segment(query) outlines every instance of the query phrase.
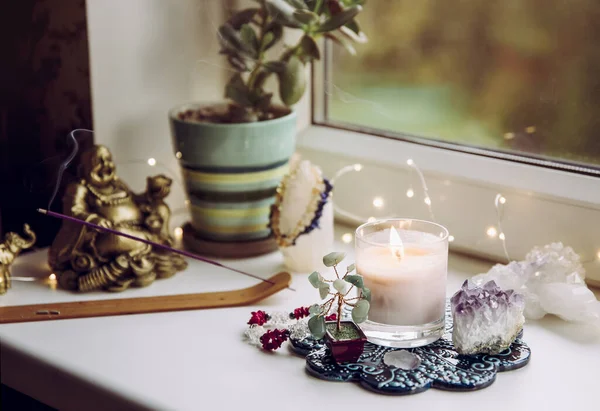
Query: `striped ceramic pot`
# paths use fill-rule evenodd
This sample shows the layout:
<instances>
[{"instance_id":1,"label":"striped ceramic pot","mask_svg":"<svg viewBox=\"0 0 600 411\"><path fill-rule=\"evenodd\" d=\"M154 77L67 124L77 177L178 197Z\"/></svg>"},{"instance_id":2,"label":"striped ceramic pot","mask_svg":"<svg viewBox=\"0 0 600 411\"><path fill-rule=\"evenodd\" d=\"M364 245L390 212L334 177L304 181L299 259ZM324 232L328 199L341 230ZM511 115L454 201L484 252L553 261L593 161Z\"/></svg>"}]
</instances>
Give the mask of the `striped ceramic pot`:
<instances>
[{"instance_id":1,"label":"striped ceramic pot","mask_svg":"<svg viewBox=\"0 0 600 411\"><path fill-rule=\"evenodd\" d=\"M274 203L275 191L281 179L288 170L288 162L295 149L296 116L294 112L277 119L254 123L220 124L183 121L177 117L180 112L200 108L203 104L188 104L172 109L169 115L174 151L179 159L190 204L191 223L196 235L206 240L224 242L236 242L265 239L270 236L269 221L270 206Z\"/></svg>"}]
</instances>

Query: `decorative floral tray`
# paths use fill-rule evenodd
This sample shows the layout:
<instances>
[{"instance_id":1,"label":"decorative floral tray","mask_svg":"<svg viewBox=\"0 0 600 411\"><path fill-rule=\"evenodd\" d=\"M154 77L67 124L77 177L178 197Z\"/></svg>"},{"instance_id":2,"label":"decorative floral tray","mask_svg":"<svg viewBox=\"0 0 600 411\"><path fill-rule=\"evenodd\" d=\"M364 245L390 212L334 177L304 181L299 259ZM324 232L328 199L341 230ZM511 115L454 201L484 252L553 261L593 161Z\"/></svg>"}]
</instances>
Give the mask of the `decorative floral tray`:
<instances>
[{"instance_id":1,"label":"decorative floral tray","mask_svg":"<svg viewBox=\"0 0 600 411\"><path fill-rule=\"evenodd\" d=\"M495 380L497 372L514 370L525 366L529 361L531 352L529 348L521 339L522 335L505 351L496 355L483 354L468 356L458 354L454 349L452 342L452 317L448 306L446 314L446 333L441 339L429 345L417 348L403 349L384 347L367 342L362 355L356 363L336 364L323 340L316 340L310 337L302 339L290 339L293 352L306 357L306 369L311 375L326 380L344 382L359 382L361 386L378 393L396 395L403 395L419 393L431 388L455 391L470 391L484 388L492 384ZM404 355L416 359L411 369L406 369L386 364L384 357L392 351L404 351L414 355Z\"/></svg>"}]
</instances>

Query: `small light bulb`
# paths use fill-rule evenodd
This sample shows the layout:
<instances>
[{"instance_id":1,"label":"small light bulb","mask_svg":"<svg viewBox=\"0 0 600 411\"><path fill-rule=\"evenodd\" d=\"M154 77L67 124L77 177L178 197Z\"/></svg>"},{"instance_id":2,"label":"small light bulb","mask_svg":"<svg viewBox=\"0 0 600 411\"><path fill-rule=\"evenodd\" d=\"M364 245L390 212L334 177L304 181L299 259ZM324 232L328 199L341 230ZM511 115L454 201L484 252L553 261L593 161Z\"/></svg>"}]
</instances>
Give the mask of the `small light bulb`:
<instances>
[{"instance_id":1,"label":"small light bulb","mask_svg":"<svg viewBox=\"0 0 600 411\"><path fill-rule=\"evenodd\" d=\"M56 277L57 278L55 274L53 273L51 273L49 277L49 280L52 281L56 281Z\"/></svg>"},{"instance_id":2,"label":"small light bulb","mask_svg":"<svg viewBox=\"0 0 600 411\"><path fill-rule=\"evenodd\" d=\"M453 242L455 239L453 235L449 235L448 237L448 241L451 242Z\"/></svg>"},{"instance_id":3,"label":"small light bulb","mask_svg":"<svg viewBox=\"0 0 600 411\"><path fill-rule=\"evenodd\" d=\"M507 200L506 199L505 197L501 196L498 201L500 202L498 203L505 204Z\"/></svg>"},{"instance_id":4,"label":"small light bulb","mask_svg":"<svg viewBox=\"0 0 600 411\"><path fill-rule=\"evenodd\" d=\"M431 199L429 197L425 197L424 202L426 205L430 206L431 204Z\"/></svg>"},{"instance_id":5,"label":"small light bulb","mask_svg":"<svg viewBox=\"0 0 600 411\"><path fill-rule=\"evenodd\" d=\"M175 156L177 159L181 159L182 157L182 153L179 151L175 153Z\"/></svg>"},{"instance_id":6,"label":"small light bulb","mask_svg":"<svg viewBox=\"0 0 600 411\"><path fill-rule=\"evenodd\" d=\"M407 161L407 165L411 166L414 165L414 161L412 159L408 159Z\"/></svg>"},{"instance_id":7,"label":"small light bulb","mask_svg":"<svg viewBox=\"0 0 600 411\"><path fill-rule=\"evenodd\" d=\"M371 223L376 221L376 218L374 217L369 217L367 220L367 222Z\"/></svg>"},{"instance_id":8,"label":"small light bulb","mask_svg":"<svg viewBox=\"0 0 600 411\"><path fill-rule=\"evenodd\" d=\"M180 227L178 227L174 229L174 233L175 237L179 238L182 237L183 233L183 229Z\"/></svg>"},{"instance_id":9,"label":"small light bulb","mask_svg":"<svg viewBox=\"0 0 600 411\"><path fill-rule=\"evenodd\" d=\"M508 132L504 134L504 139L507 140L511 140L515 138L515 134L512 132Z\"/></svg>"},{"instance_id":10,"label":"small light bulb","mask_svg":"<svg viewBox=\"0 0 600 411\"><path fill-rule=\"evenodd\" d=\"M486 232L489 237L495 237L497 236L497 232L496 228L492 226L493 227L489 227Z\"/></svg>"},{"instance_id":11,"label":"small light bulb","mask_svg":"<svg viewBox=\"0 0 600 411\"><path fill-rule=\"evenodd\" d=\"M414 196L414 192L412 188L407 190L406 195L408 198L412 198Z\"/></svg>"},{"instance_id":12,"label":"small light bulb","mask_svg":"<svg viewBox=\"0 0 600 411\"><path fill-rule=\"evenodd\" d=\"M536 127L534 126L528 126L530 127L526 127L525 131L529 134L535 133L536 131Z\"/></svg>"},{"instance_id":13,"label":"small light bulb","mask_svg":"<svg viewBox=\"0 0 600 411\"><path fill-rule=\"evenodd\" d=\"M505 235L502 231L498 236L500 240L505 240Z\"/></svg>"},{"instance_id":14,"label":"small light bulb","mask_svg":"<svg viewBox=\"0 0 600 411\"><path fill-rule=\"evenodd\" d=\"M357 172L362 170L363 168L362 164L355 164L354 166L354 170L357 171Z\"/></svg>"},{"instance_id":15,"label":"small light bulb","mask_svg":"<svg viewBox=\"0 0 600 411\"><path fill-rule=\"evenodd\" d=\"M156 164L156 159L153 158L149 158L147 162L149 166L155 166Z\"/></svg>"},{"instance_id":16,"label":"small light bulb","mask_svg":"<svg viewBox=\"0 0 600 411\"><path fill-rule=\"evenodd\" d=\"M598 260L600 260L600 250L598 251L596 257L597 255Z\"/></svg>"},{"instance_id":17,"label":"small light bulb","mask_svg":"<svg viewBox=\"0 0 600 411\"><path fill-rule=\"evenodd\" d=\"M353 239L353 235L350 233L346 233L342 235L342 241L347 244L351 243Z\"/></svg>"},{"instance_id":18,"label":"small light bulb","mask_svg":"<svg viewBox=\"0 0 600 411\"><path fill-rule=\"evenodd\" d=\"M384 200L380 197L375 197L373 200L373 206L377 208L382 208L384 205Z\"/></svg>"}]
</instances>

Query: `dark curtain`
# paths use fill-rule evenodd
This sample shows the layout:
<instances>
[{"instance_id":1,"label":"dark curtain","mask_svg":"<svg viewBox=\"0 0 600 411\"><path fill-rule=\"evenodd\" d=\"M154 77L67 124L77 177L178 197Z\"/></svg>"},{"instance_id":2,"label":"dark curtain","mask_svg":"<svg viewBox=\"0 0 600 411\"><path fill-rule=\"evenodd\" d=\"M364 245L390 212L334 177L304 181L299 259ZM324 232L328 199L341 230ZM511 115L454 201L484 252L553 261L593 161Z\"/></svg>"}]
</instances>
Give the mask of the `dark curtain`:
<instances>
[{"instance_id":1,"label":"dark curtain","mask_svg":"<svg viewBox=\"0 0 600 411\"><path fill-rule=\"evenodd\" d=\"M72 144L68 138L70 131L79 128L92 129L88 43L85 0L0 0L0 81L2 99L0 103L0 235L9 231L21 232L24 223L29 223L38 235L38 246L49 245L61 223L36 212L37 207L46 208L55 186L60 165L72 150ZM53 209L60 210L61 193L66 181L73 178L77 160L66 171ZM83 148L92 144L91 133L79 133L78 137Z\"/></svg>"}]
</instances>

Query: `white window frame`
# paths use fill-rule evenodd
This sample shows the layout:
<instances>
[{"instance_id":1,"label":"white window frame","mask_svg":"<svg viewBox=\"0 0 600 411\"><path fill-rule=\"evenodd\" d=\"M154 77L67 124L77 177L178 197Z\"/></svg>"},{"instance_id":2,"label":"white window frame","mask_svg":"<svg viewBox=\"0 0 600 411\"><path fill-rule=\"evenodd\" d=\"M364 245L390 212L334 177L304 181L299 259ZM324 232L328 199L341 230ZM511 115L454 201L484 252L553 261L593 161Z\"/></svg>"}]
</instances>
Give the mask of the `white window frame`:
<instances>
[{"instance_id":1,"label":"white window frame","mask_svg":"<svg viewBox=\"0 0 600 411\"><path fill-rule=\"evenodd\" d=\"M436 147L395 139L389 134L389 138L327 126L325 117L326 61L329 56L325 50L322 60L314 64L311 71L312 91L297 108L299 115L298 151L321 167L329 178L342 166L358 162L366 166L360 173L340 179L334 195L336 206L359 216L396 216L428 218L427 208L419 195L420 186L416 177L406 163L410 157L425 175L437 223L447 226L454 237L451 250L506 263L501 240L486 235L487 227L498 226L494 198L500 192L507 200L502 224L510 259L522 259L534 246L558 242L571 246L581 257L587 272L588 283L600 286L600 178L581 174ZM336 212L336 220L354 225L363 222ZM376 210L371 203L374 196L382 196L385 202L384 210ZM406 197L406 191L412 185L415 195L411 200Z\"/></svg>"}]
</instances>

